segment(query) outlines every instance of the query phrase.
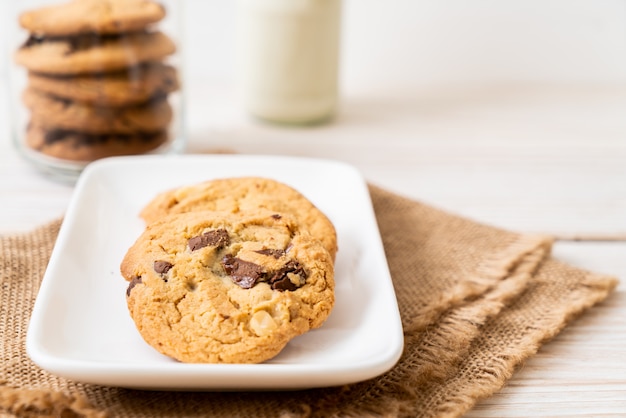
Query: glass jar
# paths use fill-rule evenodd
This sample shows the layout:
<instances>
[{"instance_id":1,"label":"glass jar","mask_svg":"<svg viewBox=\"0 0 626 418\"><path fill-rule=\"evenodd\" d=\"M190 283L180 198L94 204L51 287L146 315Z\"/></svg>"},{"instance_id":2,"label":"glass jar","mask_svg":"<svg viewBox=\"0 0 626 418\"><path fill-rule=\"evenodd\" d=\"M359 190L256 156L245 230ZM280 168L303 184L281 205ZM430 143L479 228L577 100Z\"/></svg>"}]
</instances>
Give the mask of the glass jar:
<instances>
[{"instance_id":1,"label":"glass jar","mask_svg":"<svg viewBox=\"0 0 626 418\"><path fill-rule=\"evenodd\" d=\"M238 66L239 89L244 104L252 115L273 122L291 124L308 124L324 122L333 116L337 108L341 18L341 0L240 0L238 4Z\"/></svg>"},{"instance_id":2,"label":"glass jar","mask_svg":"<svg viewBox=\"0 0 626 418\"><path fill-rule=\"evenodd\" d=\"M128 1L120 3L66 0L9 0L5 5L4 21L8 59L8 84L13 139L18 151L46 174L65 180L74 181L86 165L95 160L112 156L182 152L185 145L183 116L182 53L181 35L182 0Z\"/></svg>"}]
</instances>

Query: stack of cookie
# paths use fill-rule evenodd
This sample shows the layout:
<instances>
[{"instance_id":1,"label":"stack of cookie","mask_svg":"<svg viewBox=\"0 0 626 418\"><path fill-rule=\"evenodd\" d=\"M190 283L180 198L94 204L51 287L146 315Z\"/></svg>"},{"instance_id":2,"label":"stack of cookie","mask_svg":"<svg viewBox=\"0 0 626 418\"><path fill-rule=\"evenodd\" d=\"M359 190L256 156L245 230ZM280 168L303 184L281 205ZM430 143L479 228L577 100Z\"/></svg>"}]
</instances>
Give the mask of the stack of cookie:
<instances>
[{"instance_id":1,"label":"stack of cookie","mask_svg":"<svg viewBox=\"0 0 626 418\"><path fill-rule=\"evenodd\" d=\"M126 253L120 268L123 276L130 283L125 294L130 314L145 341L163 354L183 362L206 363L258 363L273 358L295 337L321 326L328 317L334 305L334 260L337 249L336 231L330 220L303 195L291 187L272 179L252 177L219 179L164 192L156 197L143 208L141 215L147 224L146 229Z\"/></svg>"},{"instance_id":2,"label":"stack of cookie","mask_svg":"<svg viewBox=\"0 0 626 418\"><path fill-rule=\"evenodd\" d=\"M20 25L30 32L30 37L15 55L16 62L28 69L28 84L23 95L24 102L31 114L25 137L28 147L50 156L73 161L90 161L108 156L146 153L159 147L168 140L168 128L174 115L167 96L179 88L176 70L163 61L177 50L170 38L153 26L165 17L165 10L160 4L147 0L72 0L64 3L26 12L20 16Z\"/></svg>"}]
</instances>

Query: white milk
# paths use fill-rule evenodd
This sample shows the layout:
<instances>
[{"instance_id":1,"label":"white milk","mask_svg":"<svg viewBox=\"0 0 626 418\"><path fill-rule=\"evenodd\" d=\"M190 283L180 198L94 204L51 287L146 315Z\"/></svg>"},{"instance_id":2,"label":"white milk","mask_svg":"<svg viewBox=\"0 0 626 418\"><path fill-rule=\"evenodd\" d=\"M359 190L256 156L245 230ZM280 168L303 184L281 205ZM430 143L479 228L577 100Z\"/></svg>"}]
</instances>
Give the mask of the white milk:
<instances>
[{"instance_id":1,"label":"white milk","mask_svg":"<svg viewBox=\"0 0 626 418\"><path fill-rule=\"evenodd\" d=\"M239 0L238 41L238 52L239 88L246 107L254 116L278 123L301 124L320 122L331 117L336 109L338 97L338 75L341 8L341 0Z\"/></svg>"}]
</instances>

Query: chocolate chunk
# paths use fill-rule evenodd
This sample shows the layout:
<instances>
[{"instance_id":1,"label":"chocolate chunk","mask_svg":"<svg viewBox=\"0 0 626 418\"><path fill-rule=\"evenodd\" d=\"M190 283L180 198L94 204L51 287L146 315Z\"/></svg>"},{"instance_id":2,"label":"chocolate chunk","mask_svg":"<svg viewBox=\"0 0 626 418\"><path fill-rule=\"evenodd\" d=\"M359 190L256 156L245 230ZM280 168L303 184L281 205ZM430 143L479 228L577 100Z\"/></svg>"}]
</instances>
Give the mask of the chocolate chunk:
<instances>
[{"instance_id":1,"label":"chocolate chunk","mask_svg":"<svg viewBox=\"0 0 626 418\"><path fill-rule=\"evenodd\" d=\"M300 263L294 260L290 260L280 269L273 274L269 280L272 289L284 291L286 290L291 291L295 290L304 284L304 282L308 275ZM298 275L301 279L301 283L299 285L291 281L288 274Z\"/></svg>"},{"instance_id":2,"label":"chocolate chunk","mask_svg":"<svg viewBox=\"0 0 626 418\"><path fill-rule=\"evenodd\" d=\"M260 280L264 276L263 267L257 264L239 259L230 254L228 254L222 258L222 264L227 274L231 276L232 281L244 289L248 289L254 286L258 280Z\"/></svg>"},{"instance_id":3,"label":"chocolate chunk","mask_svg":"<svg viewBox=\"0 0 626 418\"><path fill-rule=\"evenodd\" d=\"M154 266L153 267L155 271L156 272L160 274L166 274L173 266L174 265L166 261L159 260L154 262Z\"/></svg>"},{"instance_id":4,"label":"chocolate chunk","mask_svg":"<svg viewBox=\"0 0 626 418\"><path fill-rule=\"evenodd\" d=\"M22 48L26 48L43 43L45 41L45 37L39 36L33 34L28 37L28 38L21 47Z\"/></svg>"},{"instance_id":5,"label":"chocolate chunk","mask_svg":"<svg viewBox=\"0 0 626 418\"><path fill-rule=\"evenodd\" d=\"M68 108L72 103L72 100L65 98L58 97L54 97L54 101L55 100L60 103L64 108ZM48 96L51 97L53 96Z\"/></svg>"},{"instance_id":6,"label":"chocolate chunk","mask_svg":"<svg viewBox=\"0 0 626 418\"><path fill-rule=\"evenodd\" d=\"M65 53L68 55L78 52L87 50L96 47L119 41L124 41L125 35L121 33L119 34L108 34L86 33L77 36L57 37L56 39L66 40L70 44L69 50Z\"/></svg>"},{"instance_id":7,"label":"chocolate chunk","mask_svg":"<svg viewBox=\"0 0 626 418\"><path fill-rule=\"evenodd\" d=\"M271 283L271 287L273 290L286 291L292 291L296 290L300 286L295 285L286 275L281 278Z\"/></svg>"},{"instance_id":8,"label":"chocolate chunk","mask_svg":"<svg viewBox=\"0 0 626 418\"><path fill-rule=\"evenodd\" d=\"M177 86L177 82L175 78L168 76L165 79L164 77L163 83L167 89L174 88Z\"/></svg>"},{"instance_id":9,"label":"chocolate chunk","mask_svg":"<svg viewBox=\"0 0 626 418\"><path fill-rule=\"evenodd\" d=\"M229 245L230 241L228 233L225 229L218 229L216 230L209 231L199 236L193 237L188 240L188 245L191 251L194 251L203 248L207 246L221 247Z\"/></svg>"},{"instance_id":10,"label":"chocolate chunk","mask_svg":"<svg viewBox=\"0 0 626 418\"><path fill-rule=\"evenodd\" d=\"M276 259L278 259L285 254L285 251L280 249L262 249L255 252L264 255L271 256Z\"/></svg>"},{"instance_id":11,"label":"chocolate chunk","mask_svg":"<svg viewBox=\"0 0 626 418\"><path fill-rule=\"evenodd\" d=\"M125 34L110 34L84 33L84 34L72 36L50 36L30 35L29 37L22 46L22 48L26 48L47 42L67 42L70 46L64 55L69 55L73 53L90 49L90 48L125 39Z\"/></svg>"},{"instance_id":12,"label":"chocolate chunk","mask_svg":"<svg viewBox=\"0 0 626 418\"><path fill-rule=\"evenodd\" d=\"M283 217L279 214L275 214L271 215L272 218L277 219L277 220L282 218Z\"/></svg>"},{"instance_id":13,"label":"chocolate chunk","mask_svg":"<svg viewBox=\"0 0 626 418\"><path fill-rule=\"evenodd\" d=\"M140 276L134 276L131 280L126 291L127 298L129 295L130 297L131 290L137 285L142 283L142 277Z\"/></svg>"}]
</instances>

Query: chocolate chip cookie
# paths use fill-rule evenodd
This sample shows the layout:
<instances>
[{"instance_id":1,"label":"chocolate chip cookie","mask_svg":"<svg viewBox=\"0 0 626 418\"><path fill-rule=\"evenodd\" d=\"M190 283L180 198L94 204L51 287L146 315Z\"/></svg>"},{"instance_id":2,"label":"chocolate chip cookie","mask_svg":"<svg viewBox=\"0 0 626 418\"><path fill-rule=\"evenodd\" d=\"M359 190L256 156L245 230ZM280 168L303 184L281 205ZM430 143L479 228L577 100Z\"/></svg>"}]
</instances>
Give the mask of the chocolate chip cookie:
<instances>
[{"instance_id":1,"label":"chocolate chip cookie","mask_svg":"<svg viewBox=\"0 0 626 418\"><path fill-rule=\"evenodd\" d=\"M15 61L31 71L47 74L72 74L99 73L118 70L147 62L160 61L176 51L176 46L168 36L158 31L143 31L139 32L123 33L109 35L95 34L83 34L70 37L52 37L31 35L24 45L15 53Z\"/></svg>"},{"instance_id":2,"label":"chocolate chip cookie","mask_svg":"<svg viewBox=\"0 0 626 418\"><path fill-rule=\"evenodd\" d=\"M28 147L50 157L79 162L86 162L106 157L141 154L155 150L167 141L168 135L166 131L148 132L137 132L129 134L112 133L104 134L90 134L73 130L45 128L32 122L28 126L25 138Z\"/></svg>"},{"instance_id":3,"label":"chocolate chip cookie","mask_svg":"<svg viewBox=\"0 0 626 418\"><path fill-rule=\"evenodd\" d=\"M259 363L275 357L291 339L322 325L332 310L334 303L334 272L331 256L320 242L301 230L300 226L291 216L259 208L256 212L240 215L211 211L200 211L169 215L149 225L124 256L120 269L129 284L126 292L128 308L138 330L146 342L162 353L183 362L216 363Z\"/></svg>"},{"instance_id":4,"label":"chocolate chip cookie","mask_svg":"<svg viewBox=\"0 0 626 418\"><path fill-rule=\"evenodd\" d=\"M260 208L288 214L296 218L297 222L317 239L321 241L334 259L337 251L337 235L333 224L325 214L320 210L304 195L290 186L272 179L256 177L238 177L217 179L166 191L158 195L143 208L140 215L148 224L154 222L166 214L179 213L202 210L213 210L226 211L232 213L243 213Z\"/></svg>"},{"instance_id":5,"label":"chocolate chip cookie","mask_svg":"<svg viewBox=\"0 0 626 418\"><path fill-rule=\"evenodd\" d=\"M30 87L41 92L63 99L97 105L117 107L146 102L158 97L164 97L179 89L179 82L175 68L169 65L157 62L127 68L109 73L105 73L74 75L61 75L53 76L39 73L29 72L28 81Z\"/></svg>"},{"instance_id":6,"label":"chocolate chip cookie","mask_svg":"<svg viewBox=\"0 0 626 418\"><path fill-rule=\"evenodd\" d=\"M31 87L24 91L23 96L24 102L31 112L31 119L32 123L48 128L71 130L91 134L104 134L111 133L126 134L161 131L167 128L172 118L172 109L168 102L162 98L156 98L150 102L137 105L122 107L114 107L86 104L58 98L38 91Z\"/></svg>"},{"instance_id":7,"label":"chocolate chip cookie","mask_svg":"<svg viewBox=\"0 0 626 418\"><path fill-rule=\"evenodd\" d=\"M142 29L163 19L165 15L165 10L159 3L146 0L73 0L68 2L50 5L23 13L19 18L20 25L31 33L50 36L64 36L85 33L115 34L123 32L130 32Z\"/></svg>"}]
</instances>

